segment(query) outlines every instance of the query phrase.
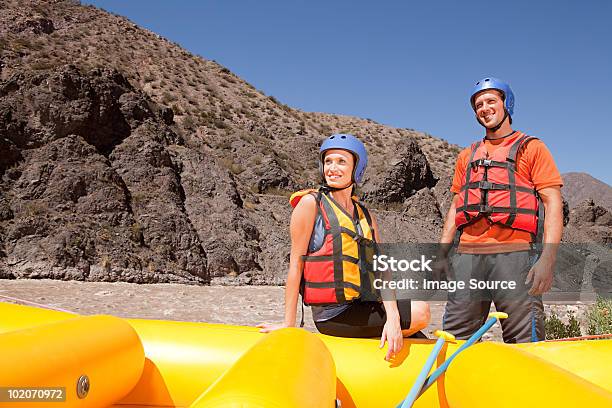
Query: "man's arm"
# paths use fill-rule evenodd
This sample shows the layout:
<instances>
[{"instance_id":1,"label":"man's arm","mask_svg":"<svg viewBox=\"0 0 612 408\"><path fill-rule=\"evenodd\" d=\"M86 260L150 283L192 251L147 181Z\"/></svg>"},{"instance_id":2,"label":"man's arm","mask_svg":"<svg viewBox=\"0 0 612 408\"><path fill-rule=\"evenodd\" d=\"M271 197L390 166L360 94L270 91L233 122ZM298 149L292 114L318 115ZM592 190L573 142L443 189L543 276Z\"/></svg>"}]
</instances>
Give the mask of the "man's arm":
<instances>
[{"instance_id":1,"label":"man's arm","mask_svg":"<svg viewBox=\"0 0 612 408\"><path fill-rule=\"evenodd\" d=\"M462 183L465 179L465 174L468 158L472 148L466 148L461 151L458 156L455 165L453 177L450 190L453 195L450 205L445 218L443 229L437 254L437 258L433 265L433 278L438 280L443 277L448 278L449 269L448 262L448 254L452 247L455 237L457 229L455 225L456 208Z\"/></svg>"},{"instance_id":2,"label":"man's arm","mask_svg":"<svg viewBox=\"0 0 612 408\"><path fill-rule=\"evenodd\" d=\"M538 191L545 208L545 215L543 241L543 250L540 258L530 271L528 275L526 283L533 280L533 285L529 292L532 296L542 294L550 290L553 280L553 272L559 243L561 239L563 228L563 207L560 189L560 186L550 186L542 189Z\"/></svg>"},{"instance_id":3,"label":"man's arm","mask_svg":"<svg viewBox=\"0 0 612 408\"><path fill-rule=\"evenodd\" d=\"M456 207L456 203L458 199L458 194L454 194L448 211L445 220L437 254L437 260L432 264L433 275L433 279L437 280L450 278L449 273L448 259L447 258L454 241L457 229L455 223Z\"/></svg>"},{"instance_id":4,"label":"man's arm","mask_svg":"<svg viewBox=\"0 0 612 408\"><path fill-rule=\"evenodd\" d=\"M454 194L448 211L446 216L441 239L440 240L440 244L451 244L453 243L456 232L455 218L456 214L456 203L458 199L458 194Z\"/></svg>"},{"instance_id":5,"label":"man's arm","mask_svg":"<svg viewBox=\"0 0 612 408\"><path fill-rule=\"evenodd\" d=\"M545 245L544 250L542 254L542 258L549 258L553 263L556 259L557 247L561 240L563 228L563 206L561 193L559 185L542 189L538 192L544 204L545 210L545 217L543 243L550 245Z\"/></svg>"}]
</instances>

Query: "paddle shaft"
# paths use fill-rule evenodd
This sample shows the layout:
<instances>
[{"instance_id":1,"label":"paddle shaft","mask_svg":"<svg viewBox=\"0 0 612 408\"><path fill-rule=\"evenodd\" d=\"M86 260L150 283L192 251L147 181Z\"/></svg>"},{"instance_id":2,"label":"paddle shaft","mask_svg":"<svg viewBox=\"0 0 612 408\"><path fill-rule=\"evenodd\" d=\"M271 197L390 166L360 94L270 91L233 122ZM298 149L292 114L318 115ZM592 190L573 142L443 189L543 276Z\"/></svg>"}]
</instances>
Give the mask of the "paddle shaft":
<instances>
[{"instance_id":1,"label":"paddle shaft","mask_svg":"<svg viewBox=\"0 0 612 408\"><path fill-rule=\"evenodd\" d=\"M399 408L408 408L412 407L412 406L419 395L419 392L427 378L429 372L434 364L437 357L445 342L444 338L440 337L437 341L420 373L412 387L409 393L403 402L396 407Z\"/></svg>"},{"instance_id":2,"label":"paddle shaft","mask_svg":"<svg viewBox=\"0 0 612 408\"><path fill-rule=\"evenodd\" d=\"M497 319L496 317L492 317L487 320L487 322L477 331L458 349L441 365L429 376L420 391L419 396L427 390L430 386L434 384L439 377L444 373L454 358L460 353L464 350L472 345L476 342L496 323Z\"/></svg>"}]
</instances>

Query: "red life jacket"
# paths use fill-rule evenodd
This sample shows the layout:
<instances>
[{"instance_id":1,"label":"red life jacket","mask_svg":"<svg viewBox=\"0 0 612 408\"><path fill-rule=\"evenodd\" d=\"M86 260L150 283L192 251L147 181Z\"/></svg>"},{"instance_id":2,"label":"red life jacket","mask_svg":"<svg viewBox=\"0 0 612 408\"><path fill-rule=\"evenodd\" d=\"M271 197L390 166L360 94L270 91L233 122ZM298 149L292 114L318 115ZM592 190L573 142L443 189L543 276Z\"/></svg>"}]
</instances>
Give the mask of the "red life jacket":
<instances>
[{"instance_id":1,"label":"red life jacket","mask_svg":"<svg viewBox=\"0 0 612 408\"><path fill-rule=\"evenodd\" d=\"M525 176L517 172L517 157L519 150L536 137L524 135L517 138L512 136L500 144L490 156L484 143L478 141L471 146L471 152L466 171L466 177L459 193L456 205L455 225L459 231L467 225L482 217L486 217L493 223L500 223L515 229L523 230L531 233L536 243L541 242L541 236L543 232L544 208L533 183Z\"/></svg>"},{"instance_id":2,"label":"red life jacket","mask_svg":"<svg viewBox=\"0 0 612 408\"><path fill-rule=\"evenodd\" d=\"M370 214L366 208L358 201L357 197L353 197L356 219L352 218L343 207L334 200L331 195L319 190L304 190L293 194L289 201L294 208L301 198L308 193L316 196L317 214L323 218L324 236L321 247L311 252L307 252L302 258L304 262L302 281L302 295L304 303L308 305L318 305L347 303L363 296L365 292L374 293L372 260L376 247L375 237Z\"/></svg>"}]
</instances>

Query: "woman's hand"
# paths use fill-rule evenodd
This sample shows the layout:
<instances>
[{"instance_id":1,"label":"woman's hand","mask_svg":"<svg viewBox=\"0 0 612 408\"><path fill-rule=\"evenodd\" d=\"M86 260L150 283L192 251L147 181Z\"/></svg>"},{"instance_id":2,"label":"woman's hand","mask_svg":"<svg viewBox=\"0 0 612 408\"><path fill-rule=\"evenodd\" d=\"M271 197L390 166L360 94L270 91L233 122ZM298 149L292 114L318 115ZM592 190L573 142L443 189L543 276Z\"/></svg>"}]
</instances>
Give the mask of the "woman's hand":
<instances>
[{"instance_id":1,"label":"woman's hand","mask_svg":"<svg viewBox=\"0 0 612 408\"><path fill-rule=\"evenodd\" d=\"M256 327L260 328L260 333L268 333L273 331L276 330L288 327L291 327L283 323L269 323L265 322L265 323L258 324Z\"/></svg>"},{"instance_id":2,"label":"woman's hand","mask_svg":"<svg viewBox=\"0 0 612 408\"><path fill-rule=\"evenodd\" d=\"M388 318L384 326L379 347L383 349L385 342L388 342L388 350L385 359L386 361L390 361L391 358L402 349L403 343L403 336L400 323L399 316L396 318Z\"/></svg>"}]
</instances>

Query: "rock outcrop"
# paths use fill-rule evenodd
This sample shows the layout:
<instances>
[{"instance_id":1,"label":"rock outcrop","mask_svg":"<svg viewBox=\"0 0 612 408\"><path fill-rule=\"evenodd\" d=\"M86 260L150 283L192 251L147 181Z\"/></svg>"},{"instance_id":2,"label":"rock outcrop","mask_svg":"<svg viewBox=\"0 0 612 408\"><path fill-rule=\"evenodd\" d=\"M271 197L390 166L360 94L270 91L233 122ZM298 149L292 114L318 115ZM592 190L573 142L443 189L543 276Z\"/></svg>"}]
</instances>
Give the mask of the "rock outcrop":
<instances>
[{"instance_id":1,"label":"rock outcrop","mask_svg":"<svg viewBox=\"0 0 612 408\"><path fill-rule=\"evenodd\" d=\"M99 280L208 282L211 275L233 271L257 269L256 252L257 230L240 215L242 201L230 174L211 157L183 148L183 139L168 126L169 113L131 86L121 74L112 70L95 70L85 75L71 65L47 74L19 74L0 85L0 130L4 148L0 169L2 193L0 200L0 224L3 230L2 254L11 270L4 275Z\"/></svg>"},{"instance_id":2,"label":"rock outcrop","mask_svg":"<svg viewBox=\"0 0 612 408\"><path fill-rule=\"evenodd\" d=\"M612 213L604 207L595 204L593 200L589 199L581 203L571 210L569 216L569 225L586 234L590 239L605 245L612 245Z\"/></svg>"},{"instance_id":3,"label":"rock outcrop","mask_svg":"<svg viewBox=\"0 0 612 408\"><path fill-rule=\"evenodd\" d=\"M376 172L376 178L366 177L364 181L364 199L372 202L388 204L393 203L401 203L421 189L433 187L437 182L432 173L427 160L414 138L405 138L395 146L389 157L384 162L377 165L384 170Z\"/></svg>"}]
</instances>

